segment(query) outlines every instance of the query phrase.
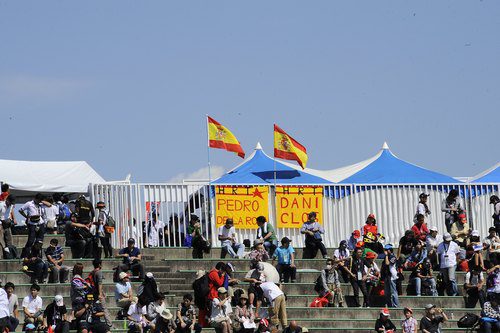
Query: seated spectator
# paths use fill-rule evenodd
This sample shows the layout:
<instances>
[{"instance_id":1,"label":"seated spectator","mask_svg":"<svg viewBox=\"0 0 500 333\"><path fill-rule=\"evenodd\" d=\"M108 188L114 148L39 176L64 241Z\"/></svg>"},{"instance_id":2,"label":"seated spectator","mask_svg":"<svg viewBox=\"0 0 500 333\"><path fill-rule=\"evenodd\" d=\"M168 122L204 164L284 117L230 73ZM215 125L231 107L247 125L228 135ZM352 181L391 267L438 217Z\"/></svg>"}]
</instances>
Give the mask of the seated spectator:
<instances>
[{"instance_id":1,"label":"seated spectator","mask_svg":"<svg viewBox=\"0 0 500 333\"><path fill-rule=\"evenodd\" d=\"M231 258L242 258L244 253L245 248L243 244L238 243L236 240L236 232L234 227L234 223L232 218L227 218L225 225L219 227L218 238L221 243L221 258L225 258L225 253L229 254Z\"/></svg>"},{"instance_id":2,"label":"seated spectator","mask_svg":"<svg viewBox=\"0 0 500 333\"><path fill-rule=\"evenodd\" d=\"M347 249L350 251L354 251L357 243L363 240L361 236L361 234L359 230L354 230L351 235L347 243Z\"/></svg>"},{"instance_id":3,"label":"seated spectator","mask_svg":"<svg viewBox=\"0 0 500 333\"><path fill-rule=\"evenodd\" d=\"M407 257L411 254L418 243L418 241L415 237L413 230L407 230L406 232L405 230L405 235L400 239L397 253L397 257L400 262L403 263L405 262Z\"/></svg>"},{"instance_id":4,"label":"seated spectator","mask_svg":"<svg viewBox=\"0 0 500 333\"><path fill-rule=\"evenodd\" d=\"M23 259L23 270L31 279L31 283L45 283L45 279L47 276L48 271L48 267L47 263L43 261L42 256L42 241L38 241L34 243L30 250Z\"/></svg>"},{"instance_id":5,"label":"seated spectator","mask_svg":"<svg viewBox=\"0 0 500 333\"><path fill-rule=\"evenodd\" d=\"M266 318L262 318L259 322L259 324L257 328L257 333L272 333L270 328L270 324L268 319Z\"/></svg>"},{"instance_id":6,"label":"seated spectator","mask_svg":"<svg viewBox=\"0 0 500 333\"><path fill-rule=\"evenodd\" d=\"M366 307L370 307L371 301L371 294L374 287L378 286L380 279L380 270L378 266L375 261L377 255L373 252L368 252L366 255L364 265L364 272L363 276L365 281L367 297L366 302Z\"/></svg>"},{"instance_id":7,"label":"seated spectator","mask_svg":"<svg viewBox=\"0 0 500 333\"><path fill-rule=\"evenodd\" d=\"M10 325L10 320L9 301L8 296L6 291L2 288L1 287L1 280L0 283L0 328L1 332L7 331L5 332L9 332L8 328Z\"/></svg>"},{"instance_id":8,"label":"seated spectator","mask_svg":"<svg viewBox=\"0 0 500 333\"><path fill-rule=\"evenodd\" d=\"M187 239L191 239L191 245L193 249L192 254L193 258L203 258L203 253L210 253L210 246L202 234L201 227L201 223L199 218L196 214L191 214L189 224L187 228L187 232L188 234Z\"/></svg>"},{"instance_id":9,"label":"seated spectator","mask_svg":"<svg viewBox=\"0 0 500 333\"><path fill-rule=\"evenodd\" d=\"M416 319L413 316L413 311L410 307L405 307L403 311L405 318L401 323L402 329L402 333L417 333L418 324Z\"/></svg>"},{"instance_id":10,"label":"seated spectator","mask_svg":"<svg viewBox=\"0 0 500 333\"><path fill-rule=\"evenodd\" d=\"M227 296L227 291L224 287L220 287L217 291L218 295L212 301L212 309L210 319L210 325L217 330L223 333L231 333L232 329L231 320L229 316L232 312L230 300Z\"/></svg>"},{"instance_id":11,"label":"seated spectator","mask_svg":"<svg viewBox=\"0 0 500 333\"><path fill-rule=\"evenodd\" d=\"M429 258L425 259L414 268L410 276L410 282L413 286L414 284L416 296L421 296L422 286L430 290L430 295L425 294L423 295L430 296L438 296L436 288L436 281L433 275L431 262L430 262Z\"/></svg>"},{"instance_id":12,"label":"seated spectator","mask_svg":"<svg viewBox=\"0 0 500 333\"><path fill-rule=\"evenodd\" d=\"M471 239L470 237L471 242L467 245L466 250L465 257L467 261L467 267L469 271L476 268L481 270L485 270L484 262L483 257L483 246L480 241L475 241L480 239L472 234L478 235L478 231L474 229L471 233Z\"/></svg>"},{"instance_id":13,"label":"seated spectator","mask_svg":"<svg viewBox=\"0 0 500 333\"><path fill-rule=\"evenodd\" d=\"M343 307L344 299L343 294L340 283L339 275L337 270L338 264L332 259L327 259L326 264L326 268L321 271L320 279L317 287L315 286L316 291L319 293L319 296L323 297L328 294L332 295L328 298L329 306L334 306Z\"/></svg>"},{"instance_id":14,"label":"seated spectator","mask_svg":"<svg viewBox=\"0 0 500 333\"><path fill-rule=\"evenodd\" d=\"M176 327L173 319L173 315L171 314L170 310L165 308L161 308L161 313L160 311L159 316L157 319L157 323L155 328L154 333L175 333L175 329Z\"/></svg>"},{"instance_id":15,"label":"seated spectator","mask_svg":"<svg viewBox=\"0 0 500 333\"><path fill-rule=\"evenodd\" d=\"M9 331L14 333L16 329L19 324L18 300L18 295L14 294L15 286L12 282L7 282L4 288L7 294L9 305Z\"/></svg>"},{"instance_id":16,"label":"seated spectator","mask_svg":"<svg viewBox=\"0 0 500 333\"><path fill-rule=\"evenodd\" d=\"M496 296L491 298L489 301L484 303L484 307L481 313L481 322L482 332L488 333L495 332L500 332L500 317L499 298L497 294Z\"/></svg>"},{"instance_id":17,"label":"seated spectator","mask_svg":"<svg viewBox=\"0 0 500 333\"><path fill-rule=\"evenodd\" d=\"M465 304L465 308L475 308L478 301L479 301L481 308L486 300L486 294L484 290L485 282L482 270L478 267L476 267L465 274L465 278L464 285L464 289L466 293Z\"/></svg>"},{"instance_id":18,"label":"seated spectator","mask_svg":"<svg viewBox=\"0 0 500 333\"><path fill-rule=\"evenodd\" d=\"M425 307L425 316L421 319L420 324L420 330L423 332L436 333L440 333L441 331L440 327L442 323L448 320L448 319L444 311L432 304L427 304Z\"/></svg>"},{"instance_id":19,"label":"seated spectator","mask_svg":"<svg viewBox=\"0 0 500 333\"><path fill-rule=\"evenodd\" d=\"M55 238L50 240L49 247L45 250L45 254L48 262L48 268L50 272L48 282L51 283L66 283L68 279L69 273L69 268L63 264L64 260L64 253L62 247L58 245L58 239Z\"/></svg>"},{"instance_id":20,"label":"seated spectator","mask_svg":"<svg viewBox=\"0 0 500 333\"><path fill-rule=\"evenodd\" d=\"M415 238L421 241L425 241L428 234L429 234L429 230L426 223L425 224L425 219L424 215L420 214L417 214L415 223L412 227L411 229L414 233Z\"/></svg>"},{"instance_id":21,"label":"seated spectator","mask_svg":"<svg viewBox=\"0 0 500 333\"><path fill-rule=\"evenodd\" d=\"M133 297L127 312L127 318L129 322L128 325L130 333L134 332L139 333L146 331L150 328L150 322L147 320L145 315L147 314L146 310L146 306L140 303L137 297Z\"/></svg>"},{"instance_id":22,"label":"seated spectator","mask_svg":"<svg viewBox=\"0 0 500 333\"><path fill-rule=\"evenodd\" d=\"M240 282L238 279L234 278L235 271L235 267L232 263L228 262L225 267L225 271L226 273L224 277L224 281L223 285L228 291L229 298L234 296L234 289Z\"/></svg>"},{"instance_id":23,"label":"seated spectator","mask_svg":"<svg viewBox=\"0 0 500 333\"><path fill-rule=\"evenodd\" d=\"M30 294L26 296L23 300L22 304L23 310L25 317L25 324L34 324L37 326L43 323L43 309L42 311L43 303L42 298L38 295L40 288L38 284L33 284L30 288Z\"/></svg>"},{"instance_id":24,"label":"seated spectator","mask_svg":"<svg viewBox=\"0 0 500 333\"><path fill-rule=\"evenodd\" d=\"M127 273L121 272L119 275L119 282L115 286L115 299L117 306L123 309L128 309L133 300L132 289L131 283L129 281L129 277Z\"/></svg>"},{"instance_id":25,"label":"seated spectator","mask_svg":"<svg viewBox=\"0 0 500 333\"><path fill-rule=\"evenodd\" d=\"M106 316L104 308L100 301L93 299L93 294L88 294L85 304L82 308L75 312L75 316L77 324L78 331L82 333L110 333L110 327L107 322L105 316Z\"/></svg>"},{"instance_id":26,"label":"seated spectator","mask_svg":"<svg viewBox=\"0 0 500 333\"><path fill-rule=\"evenodd\" d=\"M382 309L378 319L376 320L375 327L375 331L378 332L389 333L393 333L397 330L395 326L389 318L390 317L390 313L388 309L384 308L385 309Z\"/></svg>"},{"instance_id":27,"label":"seated spectator","mask_svg":"<svg viewBox=\"0 0 500 333\"><path fill-rule=\"evenodd\" d=\"M422 242L418 241L416 246L412 252L406 259L403 265L403 269L408 270L413 270L414 267L425 259L427 258L427 252L426 248Z\"/></svg>"},{"instance_id":28,"label":"seated spectator","mask_svg":"<svg viewBox=\"0 0 500 333\"><path fill-rule=\"evenodd\" d=\"M257 261L265 261L269 260L270 257L264 246L264 243L262 239L256 239L254 242L254 248L250 253L248 256L250 260Z\"/></svg>"},{"instance_id":29,"label":"seated spectator","mask_svg":"<svg viewBox=\"0 0 500 333\"><path fill-rule=\"evenodd\" d=\"M458 215L458 222L454 223L451 227L451 229L450 233L454 242L458 244L461 248L466 248L469 242L470 232L471 231L467 222L467 220L466 215L462 213Z\"/></svg>"},{"instance_id":30,"label":"seated spectator","mask_svg":"<svg viewBox=\"0 0 500 333\"><path fill-rule=\"evenodd\" d=\"M179 304L177 309L175 322L176 324L176 333L190 333L194 331L196 333L201 333L202 327L198 324L196 314L196 310L192 303L193 301L193 296L190 294L185 294L183 297L183 301Z\"/></svg>"},{"instance_id":31,"label":"seated spectator","mask_svg":"<svg viewBox=\"0 0 500 333\"><path fill-rule=\"evenodd\" d=\"M292 320L289 325L289 326L284 329L283 332L284 333L302 333L302 329L297 323L295 320Z\"/></svg>"},{"instance_id":32,"label":"seated spectator","mask_svg":"<svg viewBox=\"0 0 500 333\"><path fill-rule=\"evenodd\" d=\"M251 270L245 275L244 280L245 282L249 282L249 287L248 291L250 308L255 307L255 313L258 318L263 298L262 290L257 286L261 283L266 281L264 273L264 268L262 264L256 261L252 261L250 265Z\"/></svg>"},{"instance_id":33,"label":"seated spectator","mask_svg":"<svg viewBox=\"0 0 500 333\"><path fill-rule=\"evenodd\" d=\"M361 303L359 301L359 290L361 289L364 298L363 305L369 304L368 296L366 286L366 280L364 276L364 262L362 256L362 249L359 247L347 261L345 266L350 276L350 282L353 289L355 303L355 307L361 307Z\"/></svg>"},{"instance_id":34,"label":"seated spectator","mask_svg":"<svg viewBox=\"0 0 500 333\"><path fill-rule=\"evenodd\" d=\"M139 248L135 246L135 239L131 238L127 242L128 246L120 250L118 256L119 257L123 258L122 264L120 266L120 272L126 272L130 270L134 276L134 280L139 281L144 281L144 268L141 262L142 258L141 252Z\"/></svg>"},{"instance_id":35,"label":"seated spectator","mask_svg":"<svg viewBox=\"0 0 500 333\"><path fill-rule=\"evenodd\" d=\"M316 221L317 216L315 212L308 213L308 220L302 226L300 230L301 234L305 234L305 247L303 250L303 259L314 259L316 256L319 249L324 259L328 259L327 251L325 246L322 240L322 234L324 234L324 229L319 222Z\"/></svg>"},{"instance_id":36,"label":"seated spectator","mask_svg":"<svg viewBox=\"0 0 500 333\"><path fill-rule=\"evenodd\" d=\"M52 327L54 333L68 333L70 328L70 324L67 318L67 311L66 307L63 302L63 297L60 295L56 295L53 302L48 305L43 313L43 322L42 327L38 328L41 330L45 330Z\"/></svg>"},{"instance_id":37,"label":"seated spectator","mask_svg":"<svg viewBox=\"0 0 500 333\"><path fill-rule=\"evenodd\" d=\"M374 214L369 214L366 220L366 224L363 227L363 241L366 247L380 255L383 251L383 247L380 241L384 237L378 232L378 228L376 224L376 219Z\"/></svg>"},{"instance_id":38,"label":"seated spectator","mask_svg":"<svg viewBox=\"0 0 500 333\"><path fill-rule=\"evenodd\" d=\"M278 240L274 228L272 224L268 223L266 218L263 216L259 216L256 220L258 226L256 239L262 240L265 248L271 257L278 245Z\"/></svg>"},{"instance_id":39,"label":"seated spectator","mask_svg":"<svg viewBox=\"0 0 500 333\"><path fill-rule=\"evenodd\" d=\"M149 271L146 275L144 280L139 288L142 288L142 292L140 296L139 295L139 300L141 304L146 304L146 305L152 302L154 302L158 295L159 295L158 286L153 274Z\"/></svg>"},{"instance_id":40,"label":"seated spectator","mask_svg":"<svg viewBox=\"0 0 500 333\"><path fill-rule=\"evenodd\" d=\"M342 240L339 244L339 247L334 252L333 258L337 261L345 261L350 256L350 252L348 248L347 247L347 242L346 240Z\"/></svg>"},{"instance_id":41,"label":"seated spectator","mask_svg":"<svg viewBox=\"0 0 500 333\"><path fill-rule=\"evenodd\" d=\"M157 293L155 301L149 303L146 307L146 313L145 318L149 321L151 329L151 331L155 331L158 319L161 312L165 307L164 301L166 297L162 294Z\"/></svg>"},{"instance_id":42,"label":"seated spectator","mask_svg":"<svg viewBox=\"0 0 500 333\"><path fill-rule=\"evenodd\" d=\"M247 294L244 290L243 293L240 295L239 302L236 306L234 313L233 326L235 333L253 333L256 327L254 320L255 320L255 316L253 311L249 308L248 304L248 298Z\"/></svg>"},{"instance_id":43,"label":"seated spectator","mask_svg":"<svg viewBox=\"0 0 500 333\"><path fill-rule=\"evenodd\" d=\"M291 240L285 236L281 241L281 246L276 249L273 255L273 265L275 260L277 257L278 263L276 267L279 273L280 277L280 281L286 283L290 282L295 283L296 281L295 251L294 248L290 244Z\"/></svg>"},{"instance_id":44,"label":"seated spectator","mask_svg":"<svg viewBox=\"0 0 500 333\"><path fill-rule=\"evenodd\" d=\"M487 299L489 300L496 296L496 297L500 297L500 264L495 266L494 266L487 270L487 274L488 274L486 281L487 295Z\"/></svg>"},{"instance_id":45,"label":"seated spectator","mask_svg":"<svg viewBox=\"0 0 500 333\"><path fill-rule=\"evenodd\" d=\"M484 259L494 266L500 263L500 237L496 235L496 231L495 227L489 227L489 235L483 240L483 244L484 248L486 254Z\"/></svg>"},{"instance_id":46,"label":"seated spectator","mask_svg":"<svg viewBox=\"0 0 500 333\"><path fill-rule=\"evenodd\" d=\"M87 294L90 294L91 289L88 283L82 278L83 272L83 264L79 263L76 263L73 268L73 277L71 281L71 285L70 294L72 302L72 309L75 311L80 310L84 305L87 299Z\"/></svg>"},{"instance_id":47,"label":"seated spectator","mask_svg":"<svg viewBox=\"0 0 500 333\"><path fill-rule=\"evenodd\" d=\"M438 265L439 265L438 261L437 250L438 245L442 242L442 238L441 235L438 235L438 231L437 227L433 226L429 228L429 233L426 238L426 244L427 256L430 258L432 266L436 269L438 269Z\"/></svg>"}]
</instances>

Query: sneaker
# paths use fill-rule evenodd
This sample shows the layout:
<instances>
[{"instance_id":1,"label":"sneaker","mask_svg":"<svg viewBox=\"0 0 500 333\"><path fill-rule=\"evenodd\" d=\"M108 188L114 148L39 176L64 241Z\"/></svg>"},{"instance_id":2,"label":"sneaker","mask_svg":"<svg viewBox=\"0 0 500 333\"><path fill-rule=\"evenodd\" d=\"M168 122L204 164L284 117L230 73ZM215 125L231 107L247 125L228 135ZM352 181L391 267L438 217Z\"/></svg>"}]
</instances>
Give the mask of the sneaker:
<instances>
[{"instance_id":1,"label":"sneaker","mask_svg":"<svg viewBox=\"0 0 500 333\"><path fill-rule=\"evenodd\" d=\"M5 252L10 253L10 249L7 247L5 247L4 250Z\"/></svg>"},{"instance_id":2,"label":"sneaker","mask_svg":"<svg viewBox=\"0 0 500 333\"><path fill-rule=\"evenodd\" d=\"M328 255L324 255L326 256L323 256L323 259L331 259Z\"/></svg>"}]
</instances>

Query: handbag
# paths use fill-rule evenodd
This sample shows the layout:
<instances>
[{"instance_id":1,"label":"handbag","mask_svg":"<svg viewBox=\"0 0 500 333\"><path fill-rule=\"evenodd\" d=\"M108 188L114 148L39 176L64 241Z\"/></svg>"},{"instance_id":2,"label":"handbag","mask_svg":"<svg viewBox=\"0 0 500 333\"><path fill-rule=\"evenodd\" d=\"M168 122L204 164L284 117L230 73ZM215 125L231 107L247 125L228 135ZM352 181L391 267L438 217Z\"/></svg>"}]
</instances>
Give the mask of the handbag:
<instances>
[{"instance_id":1,"label":"handbag","mask_svg":"<svg viewBox=\"0 0 500 333\"><path fill-rule=\"evenodd\" d=\"M183 246L186 247L191 248L192 246L192 242L193 238L192 235L188 234L187 234L184 240Z\"/></svg>"}]
</instances>

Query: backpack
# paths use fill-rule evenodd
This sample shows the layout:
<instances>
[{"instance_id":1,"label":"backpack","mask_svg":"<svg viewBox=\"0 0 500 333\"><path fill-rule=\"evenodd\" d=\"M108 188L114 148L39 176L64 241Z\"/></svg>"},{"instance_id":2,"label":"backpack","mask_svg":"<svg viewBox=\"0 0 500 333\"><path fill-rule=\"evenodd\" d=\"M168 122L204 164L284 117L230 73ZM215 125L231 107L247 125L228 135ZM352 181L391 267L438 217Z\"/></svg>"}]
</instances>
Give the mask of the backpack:
<instances>
[{"instance_id":1,"label":"backpack","mask_svg":"<svg viewBox=\"0 0 500 333\"><path fill-rule=\"evenodd\" d=\"M205 273L202 277L194 281L192 285L194 293L195 299L195 304L199 308L205 308L207 303L208 297L210 291L209 284L209 280L208 273Z\"/></svg>"},{"instance_id":2,"label":"backpack","mask_svg":"<svg viewBox=\"0 0 500 333\"><path fill-rule=\"evenodd\" d=\"M479 316L476 315L472 313L466 313L465 315L460 318L457 322L457 326L460 328L472 328L476 325L479 320Z\"/></svg>"},{"instance_id":3,"label":"backpack","mask_svg":"<svg viewBox=\"0 0 500 333\"><path fill-rule=\"evenodd\" d=\"M19 251L16 246L12 245L10 245L8 246L9 252L5 251L3 252L4 254L4 259L19 259L20 257Z\"/></svg>"},{"instance_id":4,"label":"backpack","mask_svg":"<svg viewBox=\"0 0 500 333\"><path fill-rule=\"evenodd\" d=\"M63 203L64 204L59 205L59 221L66 221L70 220L71 215L71 211L68 205Z\"/></svg>"},{"instance_id":5,"label":"backpack","mask_svg":"<svg viewBox=\"0 0 500 333\"><path fill-rule=\"evenodd\" d=\"M319 293L323 291L323 286L322 275L320 274L317 278L315 282L314 289L315 291ZM327 278L328 280L328 272L325 268L324 270Z\"/></svg>"}]
</instances>

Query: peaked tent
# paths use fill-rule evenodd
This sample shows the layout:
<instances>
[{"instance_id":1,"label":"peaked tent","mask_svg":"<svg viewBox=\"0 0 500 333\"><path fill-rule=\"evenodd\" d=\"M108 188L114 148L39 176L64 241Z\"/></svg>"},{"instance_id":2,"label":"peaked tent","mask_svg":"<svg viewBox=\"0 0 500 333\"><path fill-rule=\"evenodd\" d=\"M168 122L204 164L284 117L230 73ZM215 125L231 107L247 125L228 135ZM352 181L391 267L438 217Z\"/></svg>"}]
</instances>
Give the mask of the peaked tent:
<instances>
[{"instance_id":1,"label":"peaked tent","mask_svg":"<svg viewBox=\"0 0 500 333\"><path fill-rule=\"evenodd\" d=\"M271 185L275 183L274 175L275 165L276 167L276 184L281 185L328 185L333 183L325 179L297 169L279 161L275 160L264 153L259 142L253 153L242 163L224 175L211 183L217 185L229 184L234 185Z\"/></svg>"},{"instance_id":2,"label":"peaked tent","mask_svg":"<svg viewBox=\"0 0 500 333\"><path fill-rule=\"evenodd\" d=\"M0 160L0 181L4 183L8 183L13 193L21 191L24 194L40 192L88 193L90 183L104 183L105 181L91 166L84 161L62 162L28 161L6 160Z\"/></svg>"},{"instance_id":3,"label":"peaked tent","mask_svg":"<svg viewBox=\"0 0 500 333\"><path fill-rule=\"evenodd\" d=\"M500 163L499 161L496 165L483 172L476 176L472 179L471 183L500 183Z\"/></svg>"}]
</instances>

